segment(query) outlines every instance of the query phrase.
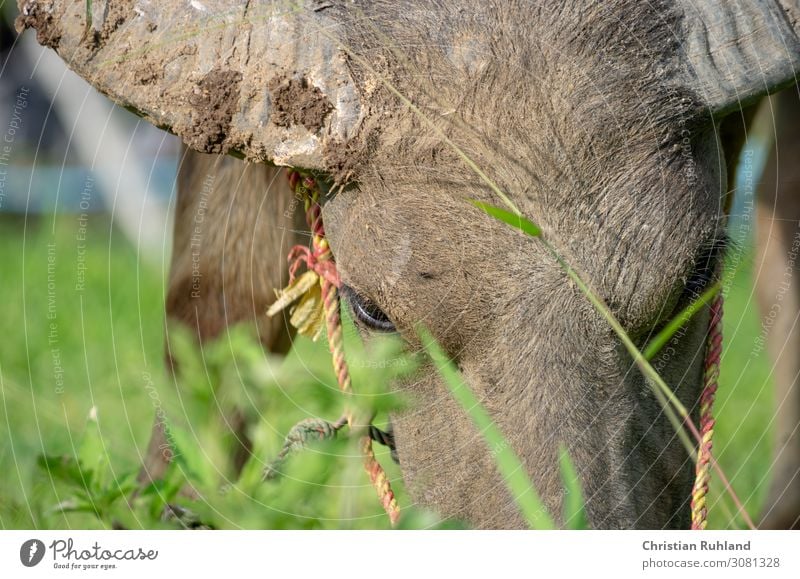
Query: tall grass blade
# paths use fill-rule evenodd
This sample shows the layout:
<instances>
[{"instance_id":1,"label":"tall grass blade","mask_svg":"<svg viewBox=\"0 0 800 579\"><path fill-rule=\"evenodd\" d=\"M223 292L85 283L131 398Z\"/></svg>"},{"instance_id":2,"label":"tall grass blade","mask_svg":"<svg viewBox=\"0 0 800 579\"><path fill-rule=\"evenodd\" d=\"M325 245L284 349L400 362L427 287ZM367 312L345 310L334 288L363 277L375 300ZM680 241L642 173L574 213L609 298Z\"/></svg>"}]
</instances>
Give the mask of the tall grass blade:
<instances>
[{"instance_id":1,"label":"tall grass blade","mask_svg":"<svg viewBox=\"0 0 800 579\"><path fill-rule=\"evenodd\" d=\"M492 205L475 200L469 200L471 204L482 210L487 214L513 227L522 231L530 236L537 237L541 235L541 229L523 216Z\"/></svg>"},{"instance_id":2,"label":"tall grass blade","mask_svg":"<svg viewBox=\"0 0 800 579\"><path fill-rule=\"evenodd\" d=\"M559 463L562 481L564 482L565 493L563 505L563 517L566 528L576 530L589 528L588 521L585 510L585 504L581 487L577 472L565 446L561 445L559 449Z\"/></svg>"},{"instance_id":3,"label":"tall grass blade","mask_svg":"<svg viewBox=\"0 0 800 579\"><path fill-rule=\"evenodd\" d=\"M682 327L699 311L714 298L721 288L720 282L716 282L705 291L695 300L690 303L681 313L676 316L648 343L643 352L644 358L651 360L670 340L677 331Z\"/></svg>"}]
</instances>

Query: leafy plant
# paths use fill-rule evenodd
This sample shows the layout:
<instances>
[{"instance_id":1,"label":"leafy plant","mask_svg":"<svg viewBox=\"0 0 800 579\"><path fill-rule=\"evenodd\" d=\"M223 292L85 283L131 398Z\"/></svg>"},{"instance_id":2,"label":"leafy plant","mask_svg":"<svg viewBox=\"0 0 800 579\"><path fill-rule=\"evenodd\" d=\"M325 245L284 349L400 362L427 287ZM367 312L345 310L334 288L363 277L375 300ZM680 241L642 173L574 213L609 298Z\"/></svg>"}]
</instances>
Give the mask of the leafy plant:
<instances>
[{"instance_id":1,"label":"leafy plant","mask_svg":"<svg viewBox=\"0 0 800 579\"><path fill-rule=\"evenodd\" d=\"M339 392L324 345L301 340L298 351L283 359L266 354L248 327L233 327L226 335L198 350L189 334L181 328L169 328L170 353L176 361L174 388L158 390L159 415L163 421L173 458L163 479L137 490L136 471L115 475L97 419L97 412L93 409L75 456L40 458L40 465L52 478L66 483L71 495L54 506L53 511L90 513L106 527L298 528L389 527L363 468L357 437L340 435L331 440L308 444L304 453L289 457L277 479L264 481L264 468L279 452L283 438L296 422L306 419L338 418L349 403L358 416L372 417L378 425L403 404L403 397L386 386L414 371L418 364L406 354L399 338L386 337L364 346L346 313L344 317L347 353L356 394L346 398ZM234 466L229 454L237 435L229 419L243 408L253 425L246 434L251 441L251 450L240 470ZM408 507L402 526L437 526L441 522L432 514ZM386 451L376 450L385 466L393 470L394 485L399 476Z\"/></svg>"},{"instance_id":2,"label":"leafy plant","mask_svg":"<svg viewBox=\"0 0 800 579\"><path fill-rule=\"evenodd\" d=\"M89 412L84 431L74 456L40 456L37 461L39 468L47 472L50 478L65 483L73 493L71 497L54 506L53 510L64 512L82 512L94 514L108 529L113 525L113 512L137 486L135 471L115 476L101 432L97 410L94 406Z\"/></svg>"}]
</instances>

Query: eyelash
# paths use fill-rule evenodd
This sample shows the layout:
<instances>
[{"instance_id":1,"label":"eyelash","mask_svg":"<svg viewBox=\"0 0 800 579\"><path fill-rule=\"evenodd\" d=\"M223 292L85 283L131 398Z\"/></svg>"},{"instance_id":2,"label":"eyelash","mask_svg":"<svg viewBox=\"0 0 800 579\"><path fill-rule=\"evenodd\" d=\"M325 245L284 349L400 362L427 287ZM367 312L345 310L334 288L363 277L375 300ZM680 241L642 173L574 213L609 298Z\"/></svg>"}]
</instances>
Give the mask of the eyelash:
<instances>
[{"instance_id":1,"label":"eyelash","mask_svg":"<svg viewBox=\"0 0 800 579\"><path fill-rule=\"evenodd\" d=\"M687 280L684 289L684 295L689 298L693 298L700 295L714 280L717 274L717 267L719 263L723 258L727 249L731 245L731 241L724 233L721 237L712 239L711 241L702 247L695 261L694 270Z\"/></svg>"},{"instance_id":2,"label":"eyelash","mask_svg":"<svg viewBox=\"0 0 800 579\"><path fill-rule=\"evenodd\" d=\"M381 332L395 332L396 328L392 322L384 312L373 302L367 298L359 294L351 287L343 284L341 287L341 292L343 296L347 301L356 320L368 329Z\"/></svg>"}]
</instances>

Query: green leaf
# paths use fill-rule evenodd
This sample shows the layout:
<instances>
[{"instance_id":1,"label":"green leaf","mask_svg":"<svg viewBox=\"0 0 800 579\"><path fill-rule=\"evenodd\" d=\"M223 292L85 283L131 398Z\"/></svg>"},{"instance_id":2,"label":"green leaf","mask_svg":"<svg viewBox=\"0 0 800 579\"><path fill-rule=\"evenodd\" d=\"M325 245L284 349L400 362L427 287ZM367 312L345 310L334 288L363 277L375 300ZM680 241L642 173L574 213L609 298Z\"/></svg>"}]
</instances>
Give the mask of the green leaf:
<instances>
[{"instance_id":1,"label":"green leaf","mask_svg":"<svg viewBox=\"0 0 800 579\"><path fill-rule=\"evenodd\" d=\"M109 458L105 446L100 429L96 407L92 407L87 417L85 429L77 450L77 455L81 470L84 476L90 492L94 495L98 495L103 492L111 474Z\"/></svg>"},{"instance_id":2,"label":"green leaf","mask_svg":"<svg viewBox=\"0 0 800 579\"><path fill-rule=\"evenodd\" d=\"M539 227L521 215L498 207L475 200L469 200L469 202L490 216L516 228L531 236L536 237L541 236L541 231Z\"/></svg>"},{"instance_id":3,"label":"green leaf","mask_svg":"<svg viewBox=\"0 0 800 579\"><path fill-rule=\"evenodd\" d=\"M99 514L94 503L86 499L73 497L57 504L47 511L50 513L88 513L93 514L99 518Z\"/></svg>"},{"instance_id":4,"label":"green leaf","mask_svg":"<svg viewBox=\"0 0 800 579\"><path fill-rule=\"evenodd\" d=\"M588 522L585 511L585 505L579 479L575 468L569 456L567 449L561 444L559 451L559 461L561 477L564 484L565 494L563 508L563 516L566 527L574 530L585 529L589 528Z\"/></svg>"},{"instance_id":5,"label":"green leaf","mask_svg":"<svg viewBox=\"0 0 800 579\"><path fill-rule=\"evenodd\" d=\"M130 495L138 486L137 475L139 471L133 471L121 476L109 484L107 488L103 489L101 494L95 498L100 506L100 510L107 511L120 499Z\"/></svg>"},{"instance_id":6,"label":"green leaf","mask_svg":"<svg viewBox=\"0 0 800 579\"><path fill-rule=\"evenodd\" d=\"M37 464L39 468L47 472L49 476L56 480L60 480L85 492L84 479L77 461L73 458L69 456L61 456L39 455L37 459Z\"/></svg>"},{"instance_id":7,"label":"green leaf","mask_svg":"<svg viewBox=\"0 0 800 579\"><path fill-rule=\"evenodd\" d=\"M711 286L705 291L697 299L693 301L679 314L672 319L647 345L643 353L644 357L648 360L652 360L655 355L666 345L678 330L682 327L700 310L711 301L721 288L720 281Z\"/></svg>"},{"instance_id":8,"label":"green leaf","mask_svg":"<svg viewBox=\"0 0 800 579\"><path fill-rule=\"evenodd\" d=\"M194 484L198 484L206 492L214 492L219 482L218 472L207 458L206 453L197 437L186 430L170 424L168 428L168 439L173 447L174 454L172 459L179 468L183 469L188 479Z\"/></svg>"},{"instance_id":9,"label":"green leaf","mask_svg":"<svg viewBox=\"0 0 800 579\"><path fill-rule=\"evenodd\" d=\"M165 505L175 502L181 489L187 484L187 480L184 475L184 471L177 464L174 460L168 463L167 470L164 475L163 479L153 481L140 491L137 498L143 503L143 507L153 521L160 521L161 515L164 509Z\"/></svg>"},{"instance_id":10,"label":"green leaf","mask_svg":"<svg viewBox=\"0 0 800 579\"><path fill-rule=\"evenodd\" d=\"M520 460L487 412L464 381L458 371L429 332L421 325L416 328L423 345L454 397L470 417L494 455L496 465L517 505L531 528L542 530L555 528L552 518L543 504L524 467Z\"/></svg>"},{"instance_id":11,"label":"green leaf","mask_svg":"<svg viewBox=\"0 0 800 579\"><path fill-rule=\"evenodd\" d=\"M169 323L167 330L167 347L169 356L178 362L176 375L181 388L182 397L174 402L181 404L181 409L193 415L197 414L201 416L208 413L208 408L214 407L214 389L219 383L215 374L216 366L206 361L206 356L211 356L215 354L213 346L221 341L218 340L210 344L201 351L197 346L196 340L185 326L175 323Z\"/></svg>"}]
</instances>

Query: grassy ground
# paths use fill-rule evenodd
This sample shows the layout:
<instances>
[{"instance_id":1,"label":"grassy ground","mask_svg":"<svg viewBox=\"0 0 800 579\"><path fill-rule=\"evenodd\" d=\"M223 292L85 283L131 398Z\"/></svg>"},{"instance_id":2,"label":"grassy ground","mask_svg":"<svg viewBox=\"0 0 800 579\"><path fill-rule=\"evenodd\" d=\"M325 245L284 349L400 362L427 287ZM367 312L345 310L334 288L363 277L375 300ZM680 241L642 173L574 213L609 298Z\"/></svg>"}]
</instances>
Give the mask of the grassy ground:
<instances>
[{"instance_id":1,"label":"grassy ground","mask_svg":"<svg viewBox=\"0 0 800 579\"><path fill-rule=\"evenodd\" d=\"M163 313L163 275L153 267L141 265L131 247L113 232L105 217L91 216L84 230L74 215L28 222L6 219L0 223L0 297L0 314L5 332L0 361L0 528L40 527L76 528L109 526L118 523L131 527L159 525L152 503L132 515L117 495L125 494L123 481L135 473L147 442L155 408L177 409L176 432L188 440L205 440L212 460L204 461L187 449L180 466L208 484L200 489L199 515L221 527L364 527L387 526L376 501L357 464L350 460L346 469L331 469L331 453L353 458L358 454L346 445L312 453L312 459L289 473L296 480L288 492L254 490L263 463L257 463L241 481L229 480L221 463L225 458L213 454L223 432L207 411L209 401L228 405L249 396L247 406L260 414L254 437L260 453L272 457L292 423L308 414L336 418L341 402L327 384L328 361L317 347L303 341L290 364L287 381L277 380L276 361L264 359L244 334L205 354L206 358L187 365L196 393L179 401L167 384L162 361ZM753 353L759 324L752 302L747 261L733 282L726 309L726 346L718 404L717 455L751 514L756 512L765 495L771 444L768 425L772 416L772 393L766 356ZM60 457L92 454L92 443L101 445L101 454L112 459L101 467L107 473L89 482L91 508L81 508L84 491L64 463L50 463L50 473L37 466L38 456ZM711 527L742 526L730 518L730 500L719 501L720 485L715 481L712 490ZM435 520L418 512L405 524L425 527ZM229 386L211 394L206 386L210 376ZM306 387L286 386L303 374ZM100 422L86 421L94 406ZM199 472L201 463L215 465L211 472ZM54 506L66 502L71 512L65 514ZM225 496L213 489L222 484ZM407 501L399 485L400 502ZM385 452L381 462L391 465Z\"/></svg>"},{"instance_id":2,"label":"grassy ground","mask_svg":"<svg viewBox=\"0 0 800 579\"><path fill-rule=\"evenodd\" d=\"M44 510L60 501L63 490L34 467L38 454L74 454L78 436L83 432L90 408L96 405L103 419L103 435L119 469L131 468L137 461L136 451L146 444L153 413L145 386L145 374L158 375L162 370L162 282L157 272L139 266L135 252L116 235L111 235L107 219L90 217L85 242L79 239L78 219L64 216L54 223L49 218L24 224L21 220L4 220L0 245L2 312L6 336L0 357L0 384L2 388L0 427L3 433L0 451L0 524L3 528L42 525L69 526L92 523L90 516L72 520L44 515ZM81 262L85 265L82 285L78 268ZM80 250L85 250L85 261L78 260Z\"/></svg>"}]
</instances>

